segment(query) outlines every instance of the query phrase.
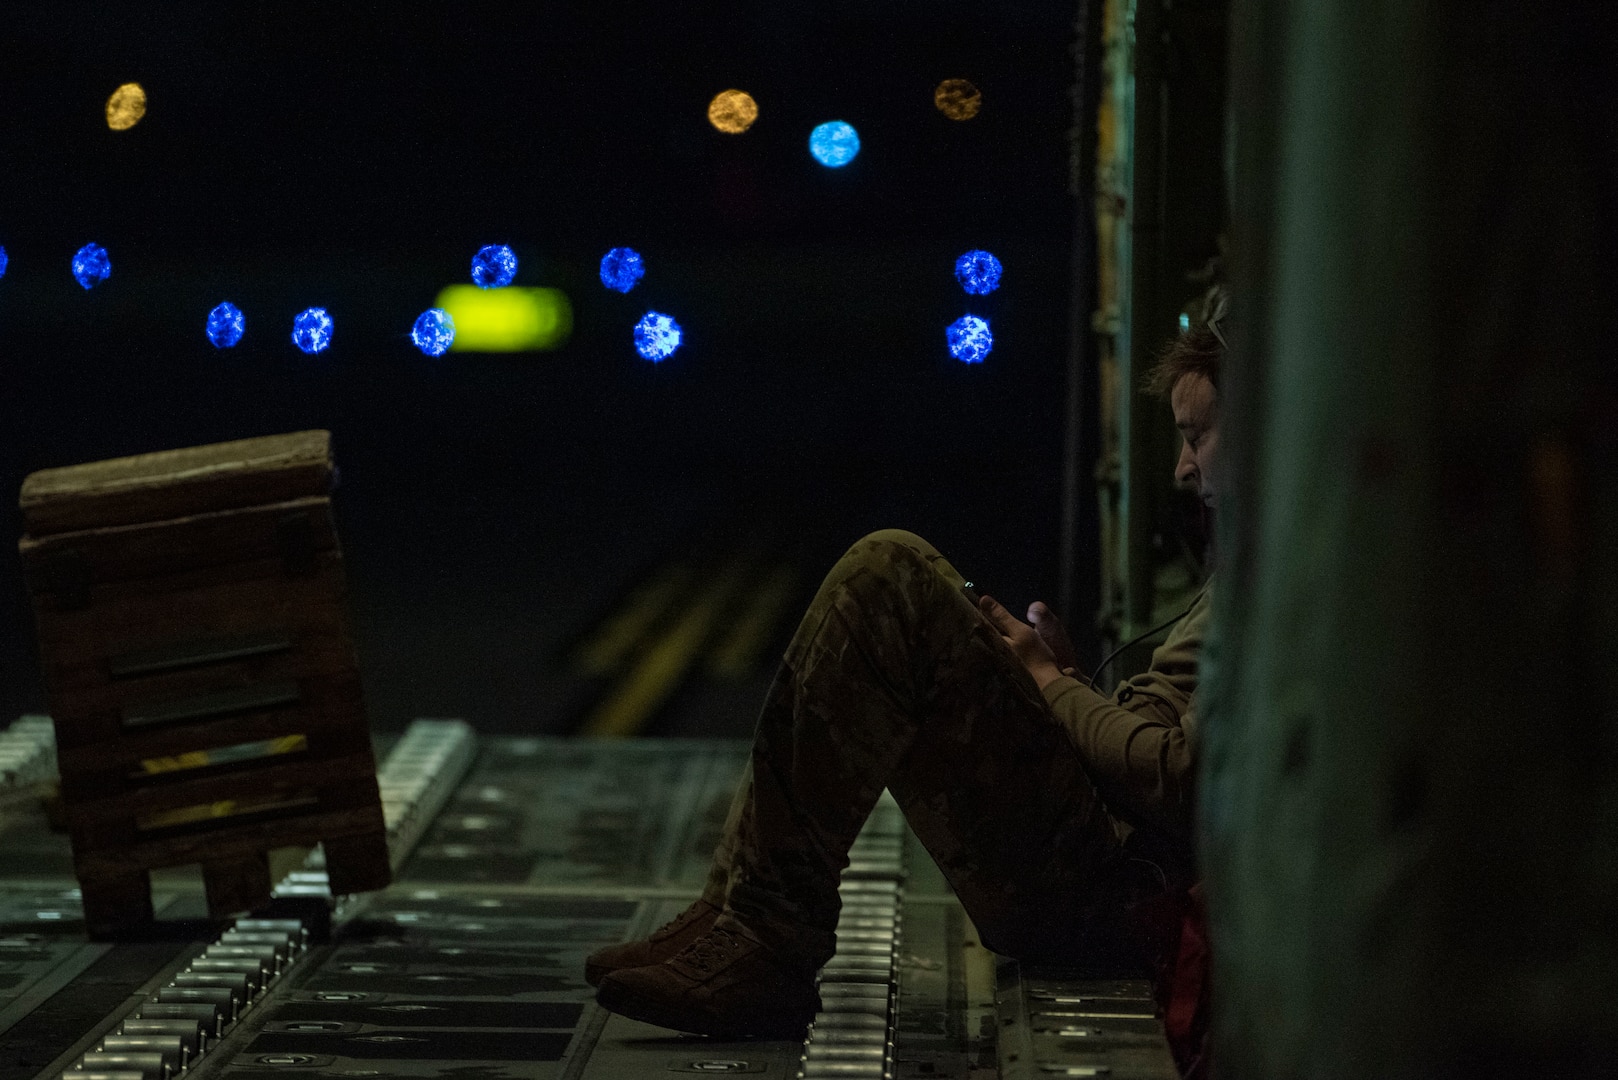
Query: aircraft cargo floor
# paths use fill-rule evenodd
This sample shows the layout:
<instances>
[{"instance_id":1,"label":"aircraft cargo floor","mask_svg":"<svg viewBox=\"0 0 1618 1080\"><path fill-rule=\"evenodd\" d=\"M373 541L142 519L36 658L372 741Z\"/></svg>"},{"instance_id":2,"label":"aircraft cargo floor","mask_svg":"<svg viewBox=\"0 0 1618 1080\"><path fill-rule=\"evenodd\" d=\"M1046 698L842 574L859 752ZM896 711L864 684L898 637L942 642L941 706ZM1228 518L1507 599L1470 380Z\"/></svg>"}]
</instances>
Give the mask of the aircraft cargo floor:
<instances>
[{"instance_id":1,"label":"aircraft cargo floor","mask_svg":"<svg viewBox=\"0 0 1618 1080\"><path fill-rule=\"evenodd\" d=\"M158 927L139 941L94 944L84 937L67 840L50 830L26 775L50 749L37 735L33 765L6 770L30 752L22 735L0 744L0 885L0 1080L50 1080L83 1064L84 1080L354 1080L626 1080L685 1073L743 1073L761 1080L976 1080L1048 1077L1171 1078L1174 1074L1145 981L1081 978L1069 971L1021 971L982 947L958 903L890 799L880 804L851 856L837 953L820 975L823 1009L803 1041L722 1041L680 1035L604 1012L583 980L583 958L601 945L645 935L697 895L747 749L744 742L477 737L458 722L418 721L390 751L379 772L398 878L391 888L338 904L327 940L320 924L327 908L318 855L301 866L287 853L272 923L227 925L205 921L200 877L178 872L153 875ZM223 1003L179 1035L141 1019L191 1011L164 1003L196 999Z\"/></svg>"}]
</instances>

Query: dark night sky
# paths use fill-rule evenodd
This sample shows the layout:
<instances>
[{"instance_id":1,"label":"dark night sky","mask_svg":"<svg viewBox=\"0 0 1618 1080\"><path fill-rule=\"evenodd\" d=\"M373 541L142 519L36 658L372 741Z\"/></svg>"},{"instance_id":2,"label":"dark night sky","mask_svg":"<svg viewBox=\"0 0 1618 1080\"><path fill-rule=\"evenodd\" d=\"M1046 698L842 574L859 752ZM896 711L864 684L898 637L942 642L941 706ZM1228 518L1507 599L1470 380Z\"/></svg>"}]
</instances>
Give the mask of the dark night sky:
<instances>
[{"instance_id":1,"label":"dark night sky","mask_svg":"<svg viewBox=\"0 0 1618 1080\"><path fill-rule=\"evenodd\" d=\"M1070 17L1067 4L863 3L642 6L576 3L527 5L31 4L7 15L8 70L0 74L0 238L11 264L0 284L0 366L7 383L0 471L12 492L33 468L316 425L333 429L345 484L338 497L373 712L462 712L450 667L483 666L486 708L543 710L521 684L649 563L728 522L765 516L817 567L866 528L895 524L925 533L967 570L1023 603L1054 589L1062 386L1073 203L1066 190ZM573 299L576 332L566 349L532 357L420 356L405 337L411 322L489 241L511 243L523 261L518 284L561 286ZM41 706L15 555L0 560L11 645L0 661L9 711ZM689 331L682 352L656 368L633 355L629 328L649 306L673 313ZM997 345L987 364L969 369L946 356L942 328L968 309L993 319ZM809 128L834 117L856 125L864 149L846 170L824 170L805 151ZM1006 262L1006 286L991 298L965 298L949 274L955 255L985 246ZM594 278L599 254L618 243L641 249L651 273L629 298L606 292ZM717 134L703 116L710 96L735 85L760 101L760 122L742 137ZM286 340L293 313L317 303L338 320L332 350L307 359ZM985 95L978 119L951 123L931 106L932 87L945 77L969 77ZM213 351L200 332L207 309L227 298L247 312L248 338L229 354ZM131 132L109 132L102 115L108 93L131 79L147 89L149 113ZM90 239L111 250L113 277L88 294L67 273L70 253ZM446 659L442 627L459 617L470 655Z\"/></svg>"},{"instance_id":2,"label":"dark night sky","mask_svg":"<svg viewBox=\"0 0 1618 1080\"><path fill-rule=\"evenodd\" d=\"M606 4L360 6L175 3L132 7L33 5L7 19L24 75L9 89L4 216L9 245L46 245L78 231L232 260L241 249L397 253L423 256L492 231L546 244L596 243L626 231L647 242L772 244L868 236L915 240L941 229L1038 232L1069 212L1063 188L1068 16L1064 6L1019 4L1017 15L968 4L813 4L707 17ZM829 174L802 153L808 128L835 116L859 127L868 150L849 170ZM711 94L730 85L745 88L762 104L762 121L743 138L725 138L707 126L702 111ZM990 105L976 121L951 123L930 107L931 88L950 75L971 77ZM127 135L108 132L100 111L112 86L139 80L153 101L148 118Z\"/></svg>"}]
</instances>

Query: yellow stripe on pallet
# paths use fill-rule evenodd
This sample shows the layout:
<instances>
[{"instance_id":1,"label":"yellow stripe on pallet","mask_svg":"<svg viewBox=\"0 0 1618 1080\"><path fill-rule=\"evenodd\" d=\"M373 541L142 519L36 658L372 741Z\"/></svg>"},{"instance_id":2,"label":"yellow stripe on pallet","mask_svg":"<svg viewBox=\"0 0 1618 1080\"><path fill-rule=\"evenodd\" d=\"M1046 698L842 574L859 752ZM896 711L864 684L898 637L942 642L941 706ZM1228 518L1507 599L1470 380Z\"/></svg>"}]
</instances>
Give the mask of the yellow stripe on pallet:
<instances>
[{"instance_id":1,"label":"yellow stripe on pallet","mask_svg":"<svg viewBox=\"0 0 1618 1080\"><path fill-rule=\"evenodd\" d=\"M209 764L209 756L207 751L193 751L177 755L141 760L141 766L145 774L156 774L187 769L203 767Z\"/></svg>"},{"instance_id":2,"label":"yellow stripe on pallet","mask_svg":"<svg viewBox=\"0 0 1618 1080\"><path fill-rule=\"evenodd\" d=\"M162 811L157 811L137 816L135 824L138 830L150 830L233 816L237 813L235 800L222 800L209 803Z\"/></svg>"},{"instance_id":3,"label":"yellow stripe on pallet","mask_svg":"<svg viewBox=\"0 0 1618 1080\"><path fill-rule=\"evenodd\" d=\"M140 762L142 774L152 775L216 765L231 764L307 750L307 736L297 733L260 741L204 750L185 752L176 755L145 759Z\"/></svg>"},{"instance_id":4,"label":"yellow stripe on pallet","mask_svg":"<svg viewBox=\"0 0 1618 1080\"><path fill-rule=\"evenodd\" d=\"M243 815L304 808L318 805L319 800L315 793L307 791L280 792L153 811L135 817L136 830L148 831Z\"/></svg>"}]
</instances>

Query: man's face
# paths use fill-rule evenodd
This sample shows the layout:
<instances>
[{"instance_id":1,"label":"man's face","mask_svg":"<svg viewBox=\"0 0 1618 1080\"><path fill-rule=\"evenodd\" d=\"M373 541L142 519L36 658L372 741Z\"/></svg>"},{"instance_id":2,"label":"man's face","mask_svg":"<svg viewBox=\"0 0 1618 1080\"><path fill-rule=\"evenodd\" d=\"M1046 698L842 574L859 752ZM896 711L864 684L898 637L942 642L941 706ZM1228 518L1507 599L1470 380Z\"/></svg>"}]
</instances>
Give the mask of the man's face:
<instances>
[{"instance_id":1,"label":"man's face","mask_svg":"<svg viewBox=\"0 0 1618 1080\"><path fill-rule=\"evenodd\" d=\"M1218 439L1217 410L1217 392L1212 382L1202 374L1188 374L1180 378L1171 389L1170 400L1176 424L1183 437L1182 449L1175 470L1175 480L1182 484L1195 487L1204 504L1211 507L1215 505L1218 473L1216 463Z\"/></svg>"}]
</instances>

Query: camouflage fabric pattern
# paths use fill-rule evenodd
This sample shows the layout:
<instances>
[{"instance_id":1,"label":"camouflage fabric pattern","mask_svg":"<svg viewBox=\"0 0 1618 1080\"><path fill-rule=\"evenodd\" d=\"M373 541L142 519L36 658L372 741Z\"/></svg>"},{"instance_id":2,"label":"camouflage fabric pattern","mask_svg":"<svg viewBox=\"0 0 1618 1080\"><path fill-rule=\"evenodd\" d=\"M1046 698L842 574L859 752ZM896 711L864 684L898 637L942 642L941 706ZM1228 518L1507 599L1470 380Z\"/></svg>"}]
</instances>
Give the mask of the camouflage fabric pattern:
<instances>
[{"instance_id":1,"label":"camouflage fabric pattern","mask_svg":"<svg viewBox=\"0 0 1618 1080\"><path fill-rule=\"evenodd\" d=\"M754 927L834 929L839 909L837 886L851 844L885 787L891 790L914 831L941 868L990 949L1011 956L1093 953L1114 938L1119 914L1153 889L1135 870L1070 740L1020 662L961 590L963 578L932 546L910 532L882 531L860 539L830 571L799 626L762 708L747 774L736 795L705 894Z\"/></svg>"}]
</instances>

